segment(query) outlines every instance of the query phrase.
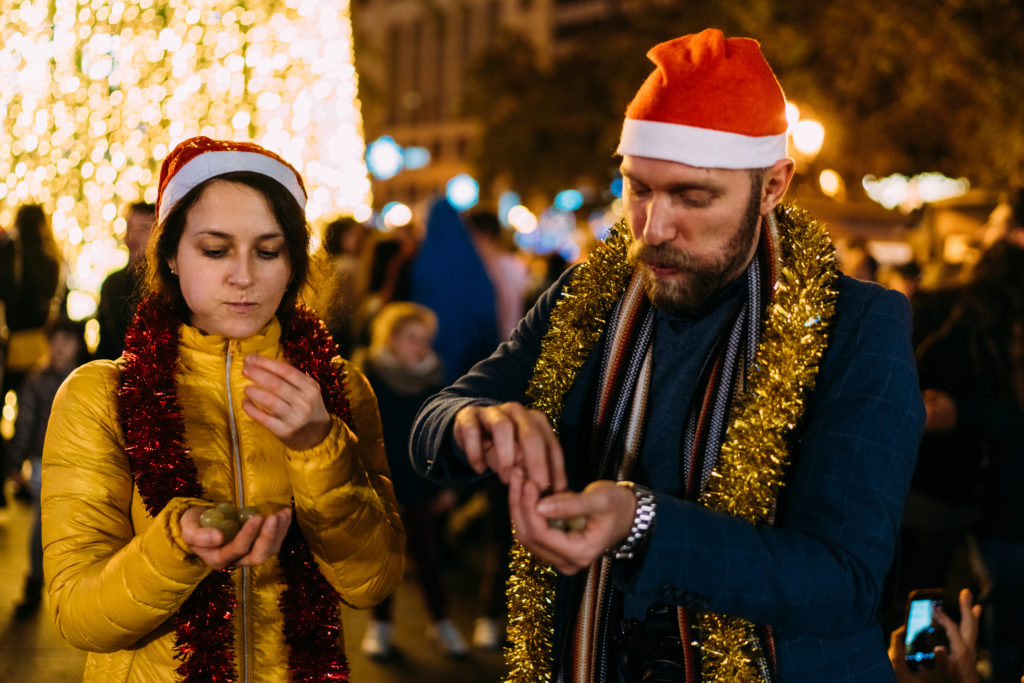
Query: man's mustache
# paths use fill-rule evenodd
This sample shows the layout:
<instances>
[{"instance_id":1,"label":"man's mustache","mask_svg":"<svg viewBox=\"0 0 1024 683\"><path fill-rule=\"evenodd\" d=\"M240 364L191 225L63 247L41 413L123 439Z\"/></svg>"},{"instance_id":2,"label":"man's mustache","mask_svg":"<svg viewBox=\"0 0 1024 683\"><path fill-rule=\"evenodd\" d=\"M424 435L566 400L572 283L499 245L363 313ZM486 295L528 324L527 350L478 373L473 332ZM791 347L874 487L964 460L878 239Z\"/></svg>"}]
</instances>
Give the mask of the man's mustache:
<instances>
[{"instance_id":1,"label":"man's mustache","mask_svg":"<svg viewBox=\"0 0 1024 683\"><path fill-rule=\"evenodd\" d=\"M638 240L633 242L629 250L628 257L631 263L641 262L646 264L682 270L692 269L697 264L695 259L689 254L667 244L653 245Z\"/></svg>"}]
</instances>

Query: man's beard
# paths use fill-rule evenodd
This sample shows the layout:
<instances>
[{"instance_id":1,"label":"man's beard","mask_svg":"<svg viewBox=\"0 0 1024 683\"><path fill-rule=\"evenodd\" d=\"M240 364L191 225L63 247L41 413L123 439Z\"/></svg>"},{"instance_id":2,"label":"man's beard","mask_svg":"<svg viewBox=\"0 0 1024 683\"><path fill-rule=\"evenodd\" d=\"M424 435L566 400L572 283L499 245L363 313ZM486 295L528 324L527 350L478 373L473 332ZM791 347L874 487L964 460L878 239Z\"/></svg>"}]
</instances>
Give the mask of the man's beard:
<instances>
[{"instance_id":1,"label":"man's beard","mask_svg":"<svg viewBox=\"0 0 1024 683\"><path fill-rule=\"evenodd\" d=\"M628 254L629 262L638 267L645 293L656 308L672 314L691 314L699 311L737 275L749 254L756 235L760 208L760 193L752 188L750 201L738 227L720 255L712 263L702 262L691 254L677 249L669 244L650 245L636 238L631 245ZM677 270L675 276L668 278L656 278L648 266L651 263Z\"/></svg>"}]
</instances>

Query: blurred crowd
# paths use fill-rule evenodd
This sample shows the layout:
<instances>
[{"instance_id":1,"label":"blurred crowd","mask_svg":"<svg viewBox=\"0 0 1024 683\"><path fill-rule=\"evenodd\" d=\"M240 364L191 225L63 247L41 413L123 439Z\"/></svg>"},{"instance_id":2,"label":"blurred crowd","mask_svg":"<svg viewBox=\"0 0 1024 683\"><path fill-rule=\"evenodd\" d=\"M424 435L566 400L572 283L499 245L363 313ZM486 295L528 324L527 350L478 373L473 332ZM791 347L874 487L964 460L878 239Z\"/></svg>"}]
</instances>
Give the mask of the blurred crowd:
<instances>
[{"instance_id":1,"label":"blurred crowd","mask_svg":"<svg viewBox=\"0 0 1024 683\"><path fill-rule=\"evenodd\" d=\"M980 257L957 278L921 286L924 264L909 263L880 269L865 245L854 243L841 250L842 270L858 278L876 280L907 295L915 311L914 342L928 421L903 519L900 548L890 576L887 604L880 606L884 624L893 635L891 654L898 680L978 680L979 661L982 678L998 682L1021 680L1024 633L1024 407L1024 190L1010 194L978 237ZM406 446L413 419L423 400L467 371L509 335L529 306L569 264L557 254L537 255L517 249L494 213L460 213L441 199L425 210L423 219L384 233L345 217L328 224L323 231L314 284L304 297L326 321L341 351L364 371L378 398L388 456L409 539L408 549L431 621L428 636L449 656L463 657L471 646L493 650L502 647L504 635L504 586L511 535L502 491L494 478L468 490L443 490L414 475ZM15 391L18 417L0 444L7 491L37 507L31 569L16 616L27 619L37 611L41 598L38 527L39 460L52 398L63 379L89 357L118 358L131 312L155 207L141 203L125 207L127 266L106 278L97 311L99 340L87 345L83 322L67 319L64 264L44 210L32 204L19 208L13 226L0 232L0 369L4 397ZM941 588L947 599L938 624L946 634L930 667L906 666L906 599L912 589ZM445 567L468 546L486 556L479 588L479 617L468 635L449 618L443 578ZM360 645L367 655L387 661L403 646L394 642L392 621L402 615L389 600L378 606Z\"/></svg>"}]
</instances>

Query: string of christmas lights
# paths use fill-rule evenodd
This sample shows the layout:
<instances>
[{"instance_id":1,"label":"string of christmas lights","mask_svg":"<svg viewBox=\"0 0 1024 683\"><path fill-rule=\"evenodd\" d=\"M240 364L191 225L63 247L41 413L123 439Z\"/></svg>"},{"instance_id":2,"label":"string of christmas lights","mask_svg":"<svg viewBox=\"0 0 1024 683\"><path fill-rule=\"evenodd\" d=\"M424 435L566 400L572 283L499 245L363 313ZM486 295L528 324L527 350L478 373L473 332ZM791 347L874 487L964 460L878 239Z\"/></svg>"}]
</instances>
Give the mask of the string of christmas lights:
<instances>
[{"instance_id":1,"label":"string of christmas lights","mask_svg":"<svg viewBox=\"0 0 1024 683\"><path fill-rule=\"evenodd\" d=\"M69 266L69 310L75 318L92 314L104 276L127 263L127 252L119 243L126 227L122 208L136 200L155 201L160 162L177 142L194 135L254 141L278 153L298 167L309 191L307 214L311 221L344 213L363 219L370 215L370 186L366 169L348 1L342 0L171 0L167 2L91 0L0 0L0 179L0 226L10 226L15 209L23 203L41 203L51 216L54 231Z\"/></svg>"}]
</instances>

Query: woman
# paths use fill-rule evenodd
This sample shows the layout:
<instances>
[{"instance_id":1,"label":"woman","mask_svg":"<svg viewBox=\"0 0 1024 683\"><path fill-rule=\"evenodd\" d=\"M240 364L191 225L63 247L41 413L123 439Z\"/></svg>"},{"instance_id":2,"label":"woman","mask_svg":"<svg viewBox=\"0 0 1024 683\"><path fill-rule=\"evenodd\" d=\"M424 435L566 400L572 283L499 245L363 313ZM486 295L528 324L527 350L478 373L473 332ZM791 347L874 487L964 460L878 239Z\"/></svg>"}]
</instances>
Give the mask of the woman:
<instances>
[{"instance_id":1,"label":"woman","mask_svg":"<svg viewBox=\"0 0 1024 683\"><path fill-rule=\"evenodd\" d=\"M60 308L64 289L61 285L61 258L48 217L40 205L29 204L20 206L14 220L15 239L7 239L0 233L0 397L6 396L9 391L19 392L27 375L45 360L47 348L46 325ZM26 483L20 475L22 463L6 456L4 439L0 439L0 470L13 469L16 488L15 498L31 502L32 496ZM0 485L0 508L7 503Z\"/></svg>"},{"instance_id":2,"label":"woman","mask_svg":"<svg viewBox=\"0 0 1024 683\"><path fill-rule=\"evenodd\" d=\"M61 258L47 215L40 205L31 204L21 206L17 211L14 224L17 238L10 242L3 265L5 272L0 277L0 294L6 313L6 324L11 334L11 354L7 361L7 374L4 378L4 392L9 389L18 390L26 374L45 356L46 346L45 325L52 320L60 307L63 290L61 286Z\"/></svg>"},{"instance_id":3,"label":"woman","mask_svg":"<svg viewBox=\"0 0 1024 683\"><path fill-rule=\"evenodd\" d=\"M89 681L319 681L348 679L339 622L339 602L367 608L387 596L402 576L404 538L390 481L374 397L363 375L334 356L334 347L321 322L295 301L307 274L308 233L301 176L282 159L256 145L194 138L180 144L162 164L156 226L147 260L148 294L129 329L122 359L90 363L69 376L56 398L43 456L43 536L47 589L58 629L73 645L90 651L84 678ZM258 509L233 538L199 524L203 511L221 502Z\"/></svg>"}]
</instances>

